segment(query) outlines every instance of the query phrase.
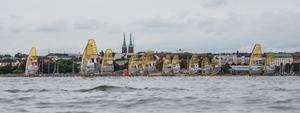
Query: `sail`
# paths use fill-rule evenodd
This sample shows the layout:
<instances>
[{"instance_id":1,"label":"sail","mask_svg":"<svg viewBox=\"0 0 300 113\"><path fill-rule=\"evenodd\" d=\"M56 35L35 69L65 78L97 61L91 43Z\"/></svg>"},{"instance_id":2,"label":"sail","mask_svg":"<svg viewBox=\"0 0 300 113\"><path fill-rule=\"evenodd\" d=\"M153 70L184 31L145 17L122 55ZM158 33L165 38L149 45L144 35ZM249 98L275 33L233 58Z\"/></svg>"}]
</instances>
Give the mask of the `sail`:
<instances>
[{"instance_id":1,"label":"sail","mask_svg":"<svg viewBox=\"0 0 300 113\"><path fill-rule=\"evenodd\" d=\"M212 73L210 74L214 75L218 74L221 70L221 65L219 65L219 59L215 56L212 60L211 67L212 65Z\"/></svg>"},{"instance_id":2,"label":"sail","mask_svg":"<svg viewBox=\"0 0 300 113\"><path fill-rule=\"evenodd\" d=\"M164 57L163 60L163 65L162 72L165 74L170 74L172 71L172 66L173 68L172 64L171 57L172 56L168 55Z\"/></svg>"},{"instance_id":3,"label":"sail","mask_svg":"<svg viewBox=\"0 0 300 113\"><path fill-rule=\"evenodd\" d=\"M152 52L146 52L141 58L142 68L144 73L147 74L148 74L155 70L154 62L155 64L154 58Z\"/></svg>"},{"instance_id":4,"label":"sail","mask_svg":"<svg viewBox=\"0 0 300 113\"><path fill-rule=\"evenodd\" d=\"M28 55L26 63L25 73L26 75L31 74L37 74L38 72L38 59L36 49L35 47L32 47Z\"/></svg>"},{"instance_id":5,"label":"sail","mask_svg":"<svg viewBox=\"0 0 300 113\"><path fill-rule=\"evenodd\" d=\"M266 61L265 65L272 65L273 58L273 54L274 53L271 52L267 53Z\"/></svg>"},{"instance_id":6,"label":"sail","mask_svg":"<svg viewBox=\"0 0 300 113\"><path fill-rule=\"evenodd\" d=\"M179 73L181 69L180 64L179 56L177 55L175 55L172 60L173 72L174 73Z\"/></svg>"},{"instance_id":7,"label":"sail","mask_svg":"<svg viewBox=\"0 0 300 113\"><path fill-rule=\"evenodd\" d=\"M128 65L128 71L129 75L135 75L139 73L140 69L140 61L138 57L138 55L134 54L134 55L130 57Z\"/></svg>"},{"instance_id":8,"label":"sail","mask_svg":"<svg viewBox=\"0 0 300 113\"><path fill-rule=\"evenodd\" d=\"M112 73L113 73L114 70L113 59L112 49L106 49L104 56L102 60L101 73L101 74Z\"/></svg>"},{"instance_id":9,"label":"sail","mask_svg":"<svg viewBox=\"0 0 300 113\"><path fill-rule=\"evenodd\" d=\"M81 71L79 72L84 73L99 73L99 58L96 46L95 41L94 39L89 39L87 44L84 50L82 57L81 66Z\"/></svg>"},{"instance_id":10,"label":"sail","mask_svg":"<svg viewBox=\"0 0 300 113\"><path fill-rule=\"evenodd\" d=\"M249 66L250 64L250 66L253 65L261 64L262 56L262 52L261 45L259 44L255 44L254 48L253 48L250 58Z\"/></svg>"},{"instance_id":11,"label":"sail","mask_svg":"<svg viewBox=\"0 0 300 113\"><path fill-rule=\"evenodd\" d=\"M200 69L199 66L199 59L197 55L192 55L192 56L189 62L189 68L188 69L191 74L195 74L198 73L199 69Z\"/></svg>"},{"instance_id":12,"label":"sail","mask_svg":"<svg viewBox=\"0 0 300 113\"><path fill-rule=\"evenodd\" d=\"M267 53L264 67L264 74L267 75L272 75L273 74L275 69L275 65L272 64L273 60L273 54L274 53L270 52L268 53Z\"/></svg>"}]
</instances>

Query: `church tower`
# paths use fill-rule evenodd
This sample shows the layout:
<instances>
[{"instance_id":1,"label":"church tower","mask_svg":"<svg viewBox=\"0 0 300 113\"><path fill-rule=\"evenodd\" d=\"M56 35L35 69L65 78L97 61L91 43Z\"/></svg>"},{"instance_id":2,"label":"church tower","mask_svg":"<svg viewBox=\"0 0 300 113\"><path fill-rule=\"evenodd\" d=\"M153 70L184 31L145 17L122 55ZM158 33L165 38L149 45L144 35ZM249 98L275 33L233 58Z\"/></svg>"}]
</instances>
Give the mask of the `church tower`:
<instances>
[{"instance_id":1,"label":"church tower","mask_svg":"<svg viewBox=\"0 0 300 113\"><path fill-rule=\"evenodd\" d=\"M127 47L126 42L125 33L123 33L123 42L122 49L122 53L125 53L126 55L127 51Z\"/></svg>"},{"instance_id":2,"label":"church tower","mask_svg":"<svg viewBox=\"0 0 300 113\"><path fill-rule=\"evenodd\" d=\"M130 31L130 40L128 49L128 53L134 53L134 46L132 40L132 33Z\"/></svg>"}]
</instances>

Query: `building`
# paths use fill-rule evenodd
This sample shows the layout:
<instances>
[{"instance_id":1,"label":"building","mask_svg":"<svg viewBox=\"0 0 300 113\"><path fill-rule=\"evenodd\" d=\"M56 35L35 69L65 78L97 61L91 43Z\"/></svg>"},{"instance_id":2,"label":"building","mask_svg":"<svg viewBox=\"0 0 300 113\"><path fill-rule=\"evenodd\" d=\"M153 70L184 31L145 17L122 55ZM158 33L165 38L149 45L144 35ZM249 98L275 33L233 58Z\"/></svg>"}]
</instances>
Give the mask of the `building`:
<instances>
[{"instance_id":1,"label":"building","mask_svg":"<svg viewBox=\"0 0 300 113\"><path fill-rule=\"evenodd\" d=\"M45 56L47 57L53 61L60 60L70 60L75 56L68 55L70 54L60 53L50 53L47 55Z\"/></svg>"},{"instance_id":2,"label":"building","mask_svg":"<svg viewBox=\"0 0 300 113\"><path fill-rule=\"evenodd\" d=\"M237 52L237 59L236 63L239 65L248 65L249 63L251 54L249 53L243 53Z\"/></svg>"},{"instance_id":3,"label":"building","mask_svg":"<svg viewBox=\"0 0 300 113\"><path fill-rule=\"evenodd\" d=\"M226 53L223 53L215 55L215 58L219 60L218 63L219 61L219 65L224 65L228 63L228 64L232 65L233 64L237 64L237 55L235 54Z\"/></svg>"},{"instance_id":4,"label":"building","mask_svg":"<svg viewBox=\"0 0 300 113\"><path fill-rule=\"evenodd\" d=\"M285 53L282 52L278 53L274 53L270 54L272 55L272 62L271 63L276 66L280 66L282 63L284 65L289 63L293 63L293 59L292 54L288 53Z\"/></svg>"},{"instance_id":5,"label":"building","mask_svg":"<svg viewBox=\"0 0 300 113\"><path fill-rule=\"evenodd\" d=\"M292 53L293 61L293 63L300 63L300 52L294 52L296 53Z\"/></svg>"},{"instance_id":6,"label":"building","mask_svg":"<svg viewBox=\"0 0 300 113\"><path fill-rule=\"evenodd\" d=\"M122 52L123 54L127 54L127 47L126 42L125 33L122 35L124 35L123 39Z\"/></svg>"},{"instance_id":7,"label":"building","mask_svg":"<svg viewBox=\"0 0 300 113\"><path fill-rule=\"evenodd\" d=\"M129 45L127 48L125 33L122 35L124 35L123 38L122 50L122 54L133 55L134 53L134 39L131 32L130 33L130 38Z\"/></svg>"},{"instance_id":8,"label":"building","mask_svg":"<svg viewBox=\"0 0 300 113\"><path fill-rule=\"evenodd\" d=\"M132 40L133 36L132 38L132 33L130 31L130 40L128 48L128 53L134 53L134 45Z\"/></svg>"},{"instance_id":9,"label":"building","mask_svg":"<svg viewBox=\"0 0 300 113\"><path fill-rule=\"evenodd\" d=\"M250 58L251 54L249 53L241 53L238 51L235 53L228 53L214 54L214 57L219 60L219 65L225 65L226 63L230 65L249 65Z\"/></svg>"}]
</instances>

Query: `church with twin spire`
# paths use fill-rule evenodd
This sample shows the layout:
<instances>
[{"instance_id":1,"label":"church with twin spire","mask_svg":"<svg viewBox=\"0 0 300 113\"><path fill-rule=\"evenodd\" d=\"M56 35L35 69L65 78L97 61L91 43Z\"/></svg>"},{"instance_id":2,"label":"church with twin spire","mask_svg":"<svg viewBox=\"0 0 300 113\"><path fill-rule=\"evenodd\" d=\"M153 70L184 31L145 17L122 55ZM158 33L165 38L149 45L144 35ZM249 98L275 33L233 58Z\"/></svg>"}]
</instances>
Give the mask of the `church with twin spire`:
<instances>
[{"instance_id":1,"label":"church with twin spire","mask_svg":"<svg viewBox=\"0 0 300 113\"><path fill-rule=\"evenodd\" d=\"M127 48L126 40L126 36L124 31L123 36L123 42L122 49L122 53L125 54L129 53L130 54L134 53L134 43L133 45L134 36L133 38L131 31L130 34L130 38L129 45Z\"/></svg>"}]
</instances>

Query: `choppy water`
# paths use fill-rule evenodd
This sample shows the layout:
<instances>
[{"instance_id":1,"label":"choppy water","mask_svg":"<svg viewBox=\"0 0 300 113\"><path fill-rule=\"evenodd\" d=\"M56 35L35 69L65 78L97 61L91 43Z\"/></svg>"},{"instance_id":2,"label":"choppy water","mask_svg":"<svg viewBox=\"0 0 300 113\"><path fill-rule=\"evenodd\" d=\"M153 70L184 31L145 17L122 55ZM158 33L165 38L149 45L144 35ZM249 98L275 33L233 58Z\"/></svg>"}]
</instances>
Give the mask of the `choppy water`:
<instances>
[{"instance_id":1,"label":"choppy water","mask_svg":"<svg viewBox=\"0 0 300 113\"><path fill-rule=\"evenodd\" d=\"M293 76L285 77L273 77L267 76L261 77L235 76L229 76L221 77L216 77L119 77L75 78L22 78L0 78L0 113L16 113L20 112L37 113L43 112L48 113L135 113L196 113L200 112L219 113L299 113L300 111L300 77Z\"/></svg>"}]
</instances>

